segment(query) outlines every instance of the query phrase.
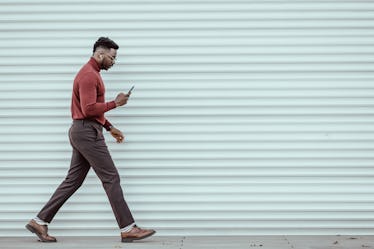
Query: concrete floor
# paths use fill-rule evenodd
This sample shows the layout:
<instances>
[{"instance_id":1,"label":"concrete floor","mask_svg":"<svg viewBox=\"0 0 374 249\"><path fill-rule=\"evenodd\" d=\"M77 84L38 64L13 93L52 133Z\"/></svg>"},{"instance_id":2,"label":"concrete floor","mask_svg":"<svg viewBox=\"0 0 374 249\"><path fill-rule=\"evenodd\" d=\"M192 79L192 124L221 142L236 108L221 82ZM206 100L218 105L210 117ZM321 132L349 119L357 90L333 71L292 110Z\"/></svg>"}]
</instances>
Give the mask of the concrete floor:
<instances>
[{"instance_id":1,"label":"concrete floor","mask_svg":"<svg viewBox=\"0 0 374 249\"><path fill-rule=\"evenodd\" d=\"M178 236L172 237L154 236L144 240L131 243L121 243L118 237L59 237L57 243L44 243L38 242L36 237L0 237L0 249L47 249L51 248L56 249L117 249L121 248L136 249L224 249L317 249L374 249L374 235L372 236L238 236L218 237L208 236L200 237L192 236L184 237Z\"/></svg>"}]
</instances>

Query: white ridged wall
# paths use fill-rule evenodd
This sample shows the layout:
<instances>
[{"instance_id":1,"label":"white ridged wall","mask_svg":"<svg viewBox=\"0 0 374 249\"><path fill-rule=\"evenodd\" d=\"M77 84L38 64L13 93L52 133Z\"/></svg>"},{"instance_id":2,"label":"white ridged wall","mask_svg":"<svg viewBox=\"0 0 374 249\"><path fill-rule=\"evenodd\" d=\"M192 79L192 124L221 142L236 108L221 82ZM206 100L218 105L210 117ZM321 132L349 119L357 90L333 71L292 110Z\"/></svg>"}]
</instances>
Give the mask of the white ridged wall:
<instances>
[{"instance_id":1,"label":"white ridged wall","mask_svg":"<svg viewBox=\"0 0 374 249\"><path fill-rule=\"evenodd\" d=\"M32 236L24 228L25 223L38 212L64 177L68 169L71 151L67 134L70 124L70 98L73 78L81 66L89 59L94 41L100 36L109 36L120 45L117 65L109 72L104 72L108 101L135 84L135 89L128 105L107 113L107 117L128 136L126 144L117 144L107 135L107 143L121 175L126 198L139 225L157 229L159 235L352 234L373 234L374 224L374 1L332 1L170 0L82 0L78 1L32 0L0 0L0 236ZM52 235L118 235L117 226L101 184L91 171L84 185L61 210L49 228Z\"/></svg>"}]
</instances>

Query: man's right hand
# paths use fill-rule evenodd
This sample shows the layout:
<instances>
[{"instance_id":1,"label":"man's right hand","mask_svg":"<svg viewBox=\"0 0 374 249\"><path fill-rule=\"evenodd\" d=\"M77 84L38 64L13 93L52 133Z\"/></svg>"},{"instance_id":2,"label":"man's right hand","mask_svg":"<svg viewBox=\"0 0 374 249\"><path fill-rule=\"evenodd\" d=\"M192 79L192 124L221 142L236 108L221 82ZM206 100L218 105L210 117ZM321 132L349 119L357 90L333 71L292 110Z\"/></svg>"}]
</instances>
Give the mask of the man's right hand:
<instances>
[{"instance_id":1,"label":"man's right hand","mask_svg":"<svg viewBox=\"0 0 374 249\"><path fill-rule=\"evenodd\" d=\"M115 99L116 107L125 105L126 104L128 100L130 95L129 94L125 94L121 92L122 93L119 93Z\"/></svg>"}]
</instances>

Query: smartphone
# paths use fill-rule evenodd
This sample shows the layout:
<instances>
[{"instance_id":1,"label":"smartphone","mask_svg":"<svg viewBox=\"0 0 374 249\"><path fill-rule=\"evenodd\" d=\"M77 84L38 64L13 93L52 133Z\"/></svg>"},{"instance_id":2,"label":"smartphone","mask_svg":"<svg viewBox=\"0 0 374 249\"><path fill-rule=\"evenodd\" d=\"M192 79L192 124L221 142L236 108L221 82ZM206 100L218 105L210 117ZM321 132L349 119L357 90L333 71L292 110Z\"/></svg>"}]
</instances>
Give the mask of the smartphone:
<instances>
[{"instance_id":1,"label":"smartphone","mask_svg":"<svg viewBox=\"0 0 374 249\"><path fill-rule=\"evenodd\" d=\"M128 94L132 94L131 93L135 86L133 85L128 92Z\"/></svg>"}]
</instances>

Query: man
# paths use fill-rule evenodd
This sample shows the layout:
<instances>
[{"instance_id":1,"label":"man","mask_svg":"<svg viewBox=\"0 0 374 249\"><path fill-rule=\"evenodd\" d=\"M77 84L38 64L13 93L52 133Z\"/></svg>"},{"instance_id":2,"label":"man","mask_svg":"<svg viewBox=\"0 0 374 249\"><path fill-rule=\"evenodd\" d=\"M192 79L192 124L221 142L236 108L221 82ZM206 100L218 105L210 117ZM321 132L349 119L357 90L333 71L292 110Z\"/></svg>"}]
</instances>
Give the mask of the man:
<instances>
[{"instance_id":1,"label":"man","mask_svg":"<svg viewBox=\"0 0 374 249\"><path fill-rule=\"evenodd\" d=\"M66 177L49 200L34 219L30 220L26 227L29 231L36 234L42 242L57 242L56 238L48 235L48 225L61 207L68 199L82 184L91 166L100 179L108 197L114 214L120 229L122 242L131 242L134 240L139 240L153 235L156 231L149 229L144 229L137 227L127 204L124 199L122 189L120 185L120 177L111 157L107 147L102 133L103 127L121 144L124 140L124 136L121 131L116 128L105 118L104 113L115 108L126 104L130 94L119 93L113 101L105 102L105 87L100 74L101 69L107 70L114 65L119 46L115 42L108 38L104 37L100 37L93 46L93 54L88 63L83 66L75 77L72 96L71 109L73 123L69 131L70 142L73 149L70 168Z\"/></svg>"}]
</instances>

